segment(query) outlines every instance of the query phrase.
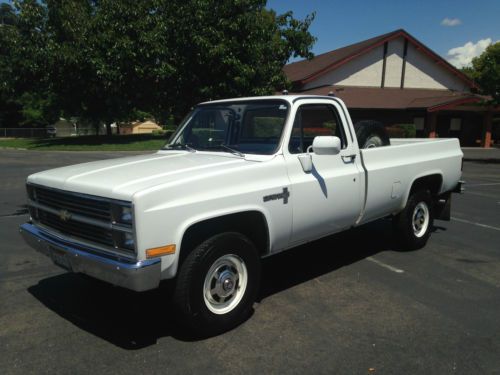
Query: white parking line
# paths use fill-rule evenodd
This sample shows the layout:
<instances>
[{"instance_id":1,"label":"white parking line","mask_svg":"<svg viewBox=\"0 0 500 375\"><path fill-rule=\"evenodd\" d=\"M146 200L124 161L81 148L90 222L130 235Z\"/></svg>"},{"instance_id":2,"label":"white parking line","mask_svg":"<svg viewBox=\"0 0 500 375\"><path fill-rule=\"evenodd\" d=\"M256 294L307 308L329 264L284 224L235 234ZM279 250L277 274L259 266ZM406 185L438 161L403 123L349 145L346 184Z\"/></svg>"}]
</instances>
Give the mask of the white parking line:
<instances>
[{"instance_id":1,"label":"white parking line","mask_svg":"<svg viewBox=\"0 0 500 375\"><path fill-rule=\"evenodd\" d=\"M390 270L396 273L404 273L404 270L396 268L392 266L382 262L372 257L367 257L366 259L380 266Z\"/></svg>"},{"instance_id":2,"label":"white parking line","mask_svg":"<svg viewBox=\"0 0 500 375\"><path fill-rule=\"evenodd\" d=\"M477 184L469 184L465 185L468 187L483 186L489 186L500 185L500 183L481 183Z\"/></svg>"},{"instance_id":3,"label":"white parking line","mask_svg":"<svg viewBox=\"0 0 500 375\"><path fill-rule=\"evenodd\" d=\"M452 220L456 221L473 225L489 229L500 231L500 228L484 224L470 221L467 220L454 217L451 217Z\"/></svg>"},{"instance_id":4,"label":"white parking line","mask_svg":"<svg viewBox=\"0 0 500 375\"><path fill-rule=\"evenodd\" d=\"M3 218L9 219L18 217L21 215L0 215L0 219L5 219Z\"/></svg>"}]
</instances>

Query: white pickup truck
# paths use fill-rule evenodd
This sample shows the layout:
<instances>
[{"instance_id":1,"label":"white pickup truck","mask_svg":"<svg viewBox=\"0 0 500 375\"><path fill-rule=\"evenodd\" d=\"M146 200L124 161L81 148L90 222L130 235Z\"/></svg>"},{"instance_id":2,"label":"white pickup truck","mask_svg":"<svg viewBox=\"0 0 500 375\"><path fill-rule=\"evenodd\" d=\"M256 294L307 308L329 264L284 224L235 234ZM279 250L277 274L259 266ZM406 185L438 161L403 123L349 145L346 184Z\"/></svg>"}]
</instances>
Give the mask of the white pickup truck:
<instances>
[{"instance_id":1,"label":"white pickup truck","mask_svg":"<svg viewBox=\"0 0 500 375\"><path fill-rule=\"evenodd\" d=\"M27 186L30 221L20 227L20 232L29 245L52 258L55 263L70 271L82 273L138 292L158 287L162 279L174 279L173 305L188 326L200 332L215 333L234 327L247 317L258 294L260 274L260 259L313 240L385 217L392 217L401 246L416 248L424 246L429 236L434 218L449 219L450 193L461 189L462 153L457 139L391 139L388 146L383 131L371 122L355 129L345 104L336 97L283 95L213 101L197 105L179 127L166 146L156 153L75 165L37 173L28 177Z\"/></svg>"}]
</instances>

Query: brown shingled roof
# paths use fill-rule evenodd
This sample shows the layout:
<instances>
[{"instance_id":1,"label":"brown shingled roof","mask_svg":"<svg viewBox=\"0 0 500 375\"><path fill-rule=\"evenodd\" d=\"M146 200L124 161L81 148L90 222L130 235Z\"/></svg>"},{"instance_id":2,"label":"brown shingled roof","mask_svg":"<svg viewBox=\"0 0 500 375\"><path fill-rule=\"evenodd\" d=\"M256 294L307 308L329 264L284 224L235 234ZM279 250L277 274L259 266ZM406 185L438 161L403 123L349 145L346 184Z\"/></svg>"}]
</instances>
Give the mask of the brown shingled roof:
<instances>
[{"instance_id":1,"label":"brown shingled roof","mask_svg":"<svg viewBox=\"0 0 500 375\"><path fill-rule=\"evenodd\" d=\"M333 92L336 96L342 99L350 109L425 109L432 111L445 106L452 106L460 104L480 102L488 98L479 95L463 92L458 92L447 90L423 89L410 89L367 87L360 87L324 86L322 87L300 92L301 95L328 95L329 92Z\"/></svg>"},{"instance_id":2,"label":"brown shingled roof","mask_svg":"<svg viewBox=\"0 0 500 375\"><path fill-rule=\"evenodd\" d=\"M288 79L294 82L306 79L310 76L331 66L331 65L341 61L350 56L358 53L375 44L377 44L400 30L382 35L344 47L325 53L316 56L310 60L303 60L286 65L283 69Z\"/></svg>"},{"instance_id":3,"label":"brown shingled roof","mask_svg":"<svg viewBox=\"0 0 500 375\"><path fill-rule=\"evenodd\" d=\"M389 33L385 34L316 56L310 60L303 60L286 65L283 70L288 79L300 87L303 84L323 74L336 68L386 42L399 37L403 37L436 62L467 83L472 88L477 88L476 83L440 56L427 47L412 36L403 29L399 29Z\"/></svg>"}]
</instances>

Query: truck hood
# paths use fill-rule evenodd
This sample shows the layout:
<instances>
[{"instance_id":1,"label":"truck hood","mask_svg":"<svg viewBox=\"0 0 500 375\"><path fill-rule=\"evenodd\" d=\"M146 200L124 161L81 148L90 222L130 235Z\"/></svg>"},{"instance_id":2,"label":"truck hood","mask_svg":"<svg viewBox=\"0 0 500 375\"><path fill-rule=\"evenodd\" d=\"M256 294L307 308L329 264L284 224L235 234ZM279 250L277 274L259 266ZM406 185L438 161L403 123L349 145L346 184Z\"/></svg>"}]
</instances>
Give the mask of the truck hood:
<instances>
[{"instance_id":1,"label":"truck hood","mask_svg":"<svg viewBox=\"0 0 500 375\"><path fill-rule=\"evenodd\" d=\"M50 170L34 174L28 177L28 182L59 189L122 200L131 200L135 193L149 188L175 181L177 183L188 180L192 183L199 179L206 178L222 171L239 170L244 167L252 165L256 162L226 153L173 151L161 151L154 154L143 155L85 163Z\"/></svg>"}]
</instances>

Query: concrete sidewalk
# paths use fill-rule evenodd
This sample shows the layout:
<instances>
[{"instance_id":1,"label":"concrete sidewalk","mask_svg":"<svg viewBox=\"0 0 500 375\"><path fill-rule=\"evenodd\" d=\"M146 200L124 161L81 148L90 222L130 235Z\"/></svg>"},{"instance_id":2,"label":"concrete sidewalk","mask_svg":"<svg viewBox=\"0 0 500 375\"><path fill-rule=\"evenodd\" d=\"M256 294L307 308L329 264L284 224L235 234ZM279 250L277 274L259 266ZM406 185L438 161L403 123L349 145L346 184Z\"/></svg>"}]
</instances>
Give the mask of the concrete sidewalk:
<instances>
[{"instance_id":1,"label":"concrete sidewalk","mask_svg":"<svg viewBox=\"0 0 500 375\"><path fill-rule=\"evenodd\" d=\"M486 148L472 147L463 147L462 150L464 154L464 161L480 161L496 163L500 163L500 148L493 147L485 149Z\"/></svg>"}]
</instances>

